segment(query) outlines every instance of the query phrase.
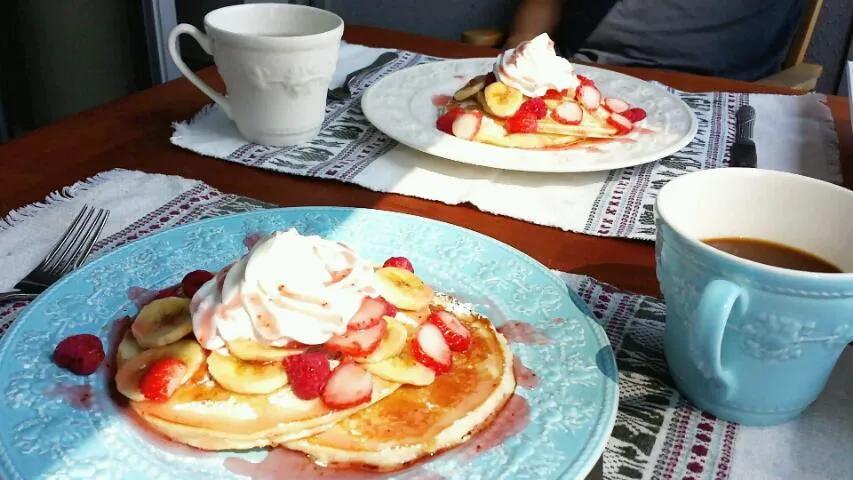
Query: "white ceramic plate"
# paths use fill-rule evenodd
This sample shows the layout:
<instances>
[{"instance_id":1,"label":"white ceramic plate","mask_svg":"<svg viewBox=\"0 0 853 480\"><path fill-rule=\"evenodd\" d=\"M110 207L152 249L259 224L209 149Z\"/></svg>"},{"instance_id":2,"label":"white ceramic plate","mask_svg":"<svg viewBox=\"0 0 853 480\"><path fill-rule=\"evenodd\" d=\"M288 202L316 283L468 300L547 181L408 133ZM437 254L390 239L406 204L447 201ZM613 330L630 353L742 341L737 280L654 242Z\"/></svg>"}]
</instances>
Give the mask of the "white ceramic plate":
<instances>
[{"instance_id":1,"label":"white ceramic plate","mask_svg":"<svg viewBox=\"0 0 853 480\"><path fill-rule=\"evenodd\" d=\"M604 96L615 96L644 109L649 116L637 126L642 127L628 136L632 141L621 140L567 150L535 151L495 146L459 139L435 129L438 109L432 101L442 95L451 95L472 77L490 71L494 61L493 57L443 61L411 67L392 74L376 82L363 95L362 108L367 119L377 128L400 143L429 154L464 163L509 170L540 172L584 172L617 169L648 163L677 152L694 138L697 128L696 118L684 102L661 87L630 76L594 67L575 65L576 72L594 80Z\"/></svg>"}]
</instances>

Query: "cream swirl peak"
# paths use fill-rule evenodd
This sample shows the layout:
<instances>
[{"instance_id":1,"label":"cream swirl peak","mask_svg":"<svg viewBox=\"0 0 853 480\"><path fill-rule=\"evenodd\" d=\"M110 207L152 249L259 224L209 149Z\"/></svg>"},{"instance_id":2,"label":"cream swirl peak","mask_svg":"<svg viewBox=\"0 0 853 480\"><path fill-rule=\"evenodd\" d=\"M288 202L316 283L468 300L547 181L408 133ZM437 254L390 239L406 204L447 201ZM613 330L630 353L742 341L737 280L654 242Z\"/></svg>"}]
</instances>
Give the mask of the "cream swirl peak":
<instances>
[{"instance_id":1,"label":"cream swirl peak","mask_svg":"<svg viewBox=\"0 0 853 480\"><path fill-rule=\"evenodd\" d=\"M556 54L553 42L545 32L536 37L520 44L514 49L507 50L498 55L493 71L496 79L505 84L518 90L528 97L538 97L544 95L548 90L552 89L557 91L575 88L580 85L579 79L573 72L573 66L568 60Z\"/></svg>"},{"instance_id":2,"label":"cream swirl peak","mask_svg":"<svg viewBox=\"0 0 853 480\"><path fill-rule=\"evenodd\" d=\"M346 244L313 236L303 236L293 229L287 231L277 232L255 244L249 253L233 264L224 268L198 290L191 303L194 334L201 345L208 349L219 349L234 339L250 339L264 345L283 346L293 341L309 345L323 344L333 336L345 333L348 325L366 297L377 297L373 284L374 267L372 262L362 259Z\"/></svg>"}]
</instances>

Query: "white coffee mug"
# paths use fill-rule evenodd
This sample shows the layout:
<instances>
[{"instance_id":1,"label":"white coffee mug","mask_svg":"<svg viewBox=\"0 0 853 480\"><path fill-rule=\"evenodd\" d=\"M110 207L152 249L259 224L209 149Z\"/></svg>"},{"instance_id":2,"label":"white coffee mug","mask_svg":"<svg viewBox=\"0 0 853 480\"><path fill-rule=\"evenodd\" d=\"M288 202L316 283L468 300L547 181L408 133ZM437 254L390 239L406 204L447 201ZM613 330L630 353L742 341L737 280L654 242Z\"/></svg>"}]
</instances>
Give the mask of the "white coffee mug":
<instances>
[{"instance_id":1,"label":"white coffee mug","mask_svg":"<svg viewBox=\"0 0 853 480\"><path fill-rule=\"evenodd\" d=\"M247 140L263 145L282 146L303 143L317 135L324 119L326 95L336 66L344 22L339 16L324 10L300 5L280 4L239 4L210 11L204 18L206 35L190 24L178 24L169 35L169 48L171 57L183 75L208 96L234 121L238 130ZM213 89L192 72L181 59L177 46L178 37L184 33L191 35L208 54L212 55L217 68L226 85L227 98Z\"/></svg>"}]
</instances>

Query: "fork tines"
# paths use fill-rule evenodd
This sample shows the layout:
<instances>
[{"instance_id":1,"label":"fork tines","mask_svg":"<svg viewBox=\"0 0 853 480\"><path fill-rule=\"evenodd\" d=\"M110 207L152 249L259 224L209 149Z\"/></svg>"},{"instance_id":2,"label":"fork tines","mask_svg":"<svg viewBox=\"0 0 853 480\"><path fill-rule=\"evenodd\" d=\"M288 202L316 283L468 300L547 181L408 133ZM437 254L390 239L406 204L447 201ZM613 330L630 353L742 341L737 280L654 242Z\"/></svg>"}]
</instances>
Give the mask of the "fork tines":
<instances>
[{"instance_id":1,"label":"fork tines","mask_svg":"<svg viewBox=\"0 0 853 480\"><path fill-rule=\"evenodd\" d=\"M78 267L89 254L101 232L109 216L109 211L84 205L79 213L54 247L36 269L53 276L61 276Z\"/></svg>"}]
</instances>

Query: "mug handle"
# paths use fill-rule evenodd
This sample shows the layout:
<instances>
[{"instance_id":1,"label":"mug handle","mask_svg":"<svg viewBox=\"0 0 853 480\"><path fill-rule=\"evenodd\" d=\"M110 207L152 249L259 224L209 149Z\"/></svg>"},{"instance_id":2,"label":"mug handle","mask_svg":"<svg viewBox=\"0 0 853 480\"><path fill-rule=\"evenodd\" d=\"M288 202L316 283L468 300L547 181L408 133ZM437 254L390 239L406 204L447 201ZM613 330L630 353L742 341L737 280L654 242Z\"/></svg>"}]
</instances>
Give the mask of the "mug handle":
<instances>
[{"instance_id":1,"label":"mug handle","mask_svg":"<svg viewBox=\"0 0 853 480\"><path fill-rule=\"evenodd\" d=\"M721 360L722 343L727 322L737 301L744 293L741 287L727 280L717 279L710 282L705 288L701 296L692 327L689 331L687 342L692 359L700 370L717 381L724 397L728 396L733 385L733 380L731 374L723 368Z\"/></svg>"},{"instance_id":2,"label":"mug handle","mask_svg":"<svg viewBox=\"0 0 853 480\"><path fill-rule=\"evenodd\" d=\"M179 52L177 43L178 39L181 34L187 34L194 38L206 53L212 55L210 38L199 30L193 25L182 23L173 28L170 33L168 41L169 52L171 57L183 76L184 76L218 105L230 119L231 117L231 106L227 99L199 78L195 73L190 70L182 59Z\"/></svg>"}]
</instances>

